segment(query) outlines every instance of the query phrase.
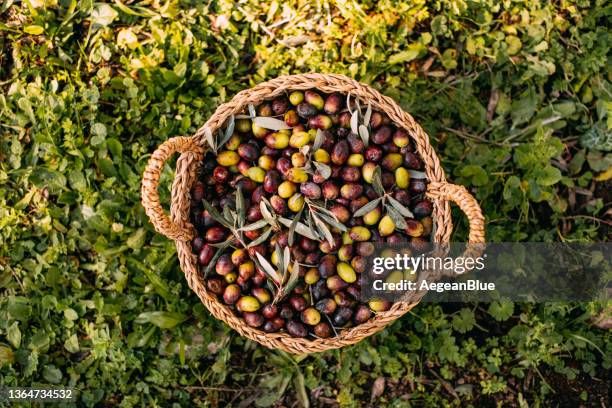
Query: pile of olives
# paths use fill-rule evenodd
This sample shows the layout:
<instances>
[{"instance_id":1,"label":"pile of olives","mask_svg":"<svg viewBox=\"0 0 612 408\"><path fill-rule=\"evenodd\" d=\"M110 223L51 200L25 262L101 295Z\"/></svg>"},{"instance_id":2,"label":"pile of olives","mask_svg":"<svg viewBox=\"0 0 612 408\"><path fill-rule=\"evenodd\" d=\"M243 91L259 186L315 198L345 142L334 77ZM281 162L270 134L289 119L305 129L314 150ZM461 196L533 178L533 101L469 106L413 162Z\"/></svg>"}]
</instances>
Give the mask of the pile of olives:
<instances>
[{"instance_id":1,"label":"pile of olives","mask_svg":"<svg viewBox=\"0 0 612 408\"><path fill-rule=\"evenodd\" d=\"M203 161L199 178L192 189L191 219L199 234L191 244L198 261L205 271L206 288L242 317L247 325L269 332L285 331L294 337L333 337L342 329L367 322L375 313L388 310L392 303L382 300L360 301L360 293L367 257L373 253L375 242L428 242L432 229L432 203L424 197L427 186L424 178L415 176L423 165L406 131L394 125L384 113L373 111L359 114L361 129L355 134L354 116L358 107L343 95L333 94L325 95L313 90L292 92L260 104L236 119L225 143L215 152L209 151ZM344 229L330 224L331 239L315 239L289 231L289 227L275 228L264 241L251 246L247 244L260 238L265 228L246 230L241 241L217 218L227 208L236 209L238 189L244 202L246 223L253 224L266 218L262 212L262 200L268 203L275 214L292 220L304 211L304 207L316 202L327 210ZM257 261L257 252L276 266L279 255L277 248L290 248L291 262L299 263L299 279L283 297L276 296L270 277ZM414 216L405 218L401 228L383 206L379 205L359 216L354 216L362 207L381 196L374 186L376 174L386 194L409 210ZM262 118L275 119L273 129L262 126ZM208 202L217 214L211 213L204 204Z\"/></svg>"}]
</instances>

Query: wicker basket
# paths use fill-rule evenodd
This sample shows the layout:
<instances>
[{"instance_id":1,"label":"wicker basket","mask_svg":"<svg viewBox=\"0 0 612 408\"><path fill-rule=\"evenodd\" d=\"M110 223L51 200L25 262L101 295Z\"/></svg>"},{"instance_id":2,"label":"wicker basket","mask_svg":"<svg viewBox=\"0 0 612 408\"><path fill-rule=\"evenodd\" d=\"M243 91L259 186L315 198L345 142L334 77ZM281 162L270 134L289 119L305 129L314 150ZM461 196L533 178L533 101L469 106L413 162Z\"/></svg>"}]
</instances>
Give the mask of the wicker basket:
<instances>
[{"instance_id":1,"label":"wicker basket","mask_svg":"<svg viewBox=\"0 0 612 408\"><path fill-rule=\"evenodd\" d=\"M282 76L239 93L230 101L221 105L193 137L175 137L164 142L152 155L144 172L142 184L142 203L152 223L158 232L175 241L180 265L191 288L215 317L225 322L240 334L269 348L277 348L295 354L325 351L353 344L381 330L388 324L412 309L417 303L395 302L388 311L379 313L366 323L341 331L336 338L316 339L294 338L285 333L267 333L249 326L228 307L216 299L215 295L208 292L191 248L191 240L196 232L190 221L190 190L197 177L198 166L206 150L204 130L208 127L213 133L222 126L230 116L244 111L248 104L256 105L266 99L273 98L289 90L305 90L315 88L325 93L339 92L357 97L364 103L371 102L372 108L386 113L395 124L405 128L415 143L416 149L423 161L429 183L426 195L434 203L433 218L435 227L434 242L449 242L452 226L449 201L455 202L469 219L469 243L484 243L484 220L479 205L464 187L447 183L444 172L424 130L391 99L368 86L342 75L312 74ZM176 164L176 172L172 187L170 218L162 208L157 190L163 164L176 152L182 153Z\"/></svg>"}]
</instances>

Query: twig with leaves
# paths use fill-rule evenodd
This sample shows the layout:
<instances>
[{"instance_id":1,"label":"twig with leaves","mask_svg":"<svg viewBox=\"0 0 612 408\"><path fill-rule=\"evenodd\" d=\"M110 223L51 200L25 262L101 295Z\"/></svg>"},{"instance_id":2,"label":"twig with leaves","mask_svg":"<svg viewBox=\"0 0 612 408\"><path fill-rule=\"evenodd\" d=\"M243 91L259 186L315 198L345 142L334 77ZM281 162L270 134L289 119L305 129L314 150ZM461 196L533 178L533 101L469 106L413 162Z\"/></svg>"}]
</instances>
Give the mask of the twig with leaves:
<instances>
[{"instance_id":1,"label":"twig with leaves","mask_svg":"<svg viewBox=\"0 0 612 408\"><path fill-rule=\"evenodd\" d=\"M281 250L277 243L275 249L277 256L277 268L274 268L260 253L256 253L257 258L256 262L261 270L269 277L268 282L268 287L274 294L273 304L278 302L288 295L298 282L300 266L296 259L291 267L290 250L288 246Z\"/></svg>"},{"instance_id":2,"label":"twig with leaves","mask_svg":"<svg viewBox=\"0 0 612 408\"><path fill-rule=\"evenodd\" d=\"M355 110L351 110L350 97L351 97L350 92L347 96L347 100L346 104L349 112L351 114L350 125L352 133L357 134L360 136L366 148L369 146L369 136L370 134L369 125L372 113L371 103L369 101L366 111L364 115L362 115L360 103L358 98L355 98ZM360 118L362 119L360 124Z\"/></svg>"},{"instance_id":3,"label":"twig with leaves","mask_svg":"<svg viewBox=\"0 0 612 408\"><path fill-rule=\"evenodd\" d=\"M224 131L220 130L218 131L216 138L211 131L207 126L204 130L204 135L207 142L209 146L214 153L218 152L220 148L226 144L232 136L234 131L235 125L235 118L233 114L228 120L227 125Z\"/></svg>"}]
</instances>

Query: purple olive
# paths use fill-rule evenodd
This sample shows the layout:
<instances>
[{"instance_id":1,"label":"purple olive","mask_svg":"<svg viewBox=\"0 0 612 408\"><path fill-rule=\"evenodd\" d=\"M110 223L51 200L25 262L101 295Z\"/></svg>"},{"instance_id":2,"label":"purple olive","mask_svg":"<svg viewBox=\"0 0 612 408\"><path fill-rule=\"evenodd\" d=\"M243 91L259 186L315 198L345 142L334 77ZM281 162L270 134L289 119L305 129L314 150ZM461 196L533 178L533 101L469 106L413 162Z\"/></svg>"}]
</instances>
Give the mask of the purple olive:
<instances>
[{"instance_id":1,"label":"purple olive","mask_svg":"<svg viewBox=\"0 0 612 408\"><path fill-rule=\"evenodd\" d=\"M363 186L359 184L352 183L349 183L345 184L341 187L340 192L342 197L348 200L353 200L362 195L363 191Z\"/></svg>"},{"instance_id":2,"label":"purple olive","mask_svg":"<svg viewBox=\"0 0 612 408\"><path fill-rule=\"evenodd\" d=\"M302 338L307 336L308 333L306 327L301 323L293 320L289 320L286 325L286 329L289 334L294 337Z\"/></svg>"},{"instance_id":3,"label":"purple olive","mask_svg":"<svg viewBox=\"0 0 612 408\"><path fill-rule=\"evenodd\" d=\"M377 129L376 130L372 136L372 141L378 145L382 145L386 143L390 140L392 133L392 131L390 127L386 126L382 126Z\"/></svg>"},{"instance_id":4,"label":"purple olive","mask_svg":"<svg viewBox=\"0 0 612 408\"><path fill-rule=\"evenodd\" d=\"M273 169L266 172L264 177L263 186L264 190L268 193L272 194L277 192L278 188L282 181L280 173L276 170Z\"/></svg>"},{"instance_id":5,"label":"purple olive","mask_svg":"<svg viewBox=\"0 0 612 408\"><path fill-rule=\"evenodd\" d=\"M369 146L365 151L364 156L367 161L374 162L378 162L382 159L383 155L383 151L380 147L376 146Z\"/></svg>"},{"instance_id":6,"label":"purple olive","mask_svg":"<svg viewBox=\"0 0 612 408\"><path fill-rule=\"evenodd\" d=\"M199 253L203 247L205 243L204 239L201 237L195 237L192 241L192 251L196 253Z\"/></svg>"},{"instance_id":7,"label":"purple olive","mask_svg":"<svg viewBox=\"0 0 612 408\"><path fill-rule=\"evenodd\" d=\"M322 194L325 199L332 200L337 198L340 192L340 190L338 186L332 181L326 181L322 186Z\"/></svg>"},{"instance_id":8,"label":"purple olive","mask_svg":"<svg viewBox=\"0 0 612 408\"><path fill-rule=\"evenodd\" d=\"M363 140L357 135L353 133L350 133L347 137L347 139L351 152L356 154L361 153L364 151L365 147Z\"/></svg>"},{"instance_id":9,"label":"purple olive","mask_svg":"<svg viewBox=\"0 0 612 408\"><path fill-rule=\"evenodd\" d=\"M289 299L289 303L293 309L294 310L298 312L302 312L304 310L308 307L308 304L305 298L301 296L291 296Z\"/></svg>"},{"instance_id":10,"label":"purple olive","mask_svg":"<svg viewBox=\"0 0 612 408\"><path fill-rule=\"evenodd\" d=\"M377 112L373 112L370 118L370 125L372 129L376 129L383 124L383 116L381 113Z\"/></svg>"},{"instance_id":11,"label":"purple olive","mask_svg":"<svg viewBox=\"0 0 612 408\"><path fill-rule=\"evenodd\" d=\"M244 143L239 145L237 151L239 156L243 159L247 161L252 162L257 160L259 156L259 152L257 146L253 143Z\"/></svg>"},{"instance_id":12,"label":"purple olive","mask_svg":"<svg viewBox=\"0 0 612 408\"><path fill-rule=\"evenodd\" d=\"M357 182L361 177L361 172L359 168L355 167L343 167L341 171L341 175L340 176L344 182L353 183Z\"/></svg>"},{"instance_id":13,"label":"purple olive","mask_svg":"<svg viewBox=\"0 0 612 408\"><path fill-rule=\"evenodd\" d=\"M312 105L306 102L302 102L297 106L296 111L297 109L297 114L302 118L308 118L315 115L317 113L317 109Z\"/></svg>"},{"instance_id":14,"label":"purple olive","mask_svg":"<svg viewBox=\"0 0 612 408\"><path fill-rule=\"evenodd\" d=\"M217 226L213 226L206 231L205 238L207 242L214 243L218 243L224 240L226 236L226 232L224 228Z\"/></svg>"},{"instance_id":15,"label":"purple olive","mask_svg":"<svg viewBox=\"0 0 612 408\"><path fill-rule=\"evenodd\" d=\"M288 171L293 167L290 160L288 158L282 157L277 160L276 164L276 168L285 178L286 176Z\"/></svg>"},{"instance_id":16,"label":"purple olive","mask_svg":"<svg viewBox=\"0 0 612 408\"><path fill-rule=\"evenodd\" d=\"M417 194L424 193L427 189L427 185L424 179L411 179L409 185L409 192L413 194Z\"/></svg>"},{"instance_id":17,"label":"purple olive","mask_svg":"<svg viewBox=\"0 0 612 408\"><path fill-rule=\"evenodd\" d=\"M323 109L327 114L334 114L338 113L341 108L342 100L340 96L341 95L335 94L330 94L325 101Z\"/></svg>"},{"instance_id":18,"label":"purple olive","mask_svg":"<svg viewBox=\"0 0 612 408\"><path fill-rule=\"evenodd\" d=\"M347 161L349 154L349 146L347 140L340 140L334 145L331 155L331 160L334 164L338 165L342 165Z\"/></svg>"},{"instance_id":19,"label":"purple olive","mask_svg":"<svg viewBox=\"0 0 612 408\"><path fill-rule=\"evenodd\" d=\"M319 199L321 196L321 190L320 186L313 182L305 182L300 185L300 192L306 197L312 199Z\"/></svg>"},{"instance_id":20,"label":"purple olive","mask_svg":"<svg viewBox=\"0 0 612 408\"><path fill-rule=\"evenodd\" d=\"M264 324L265 320L264 318L261 314L254 312L243 312L243 317L248 326L253 327L259 327Z\"/></svg>"},{"instance_id":21,"label":"purple olive","mask_svg":"<svg viewBox=\"0 0 612 408\"><path fill-rule=\"evenodd\" d=\"M338 116L339 124L342 128L346 128L346 129L350 128L350 126L351 114L348 112L343 112Z\"/></svg>"},{"instance_id":22,"label":"purple olive","mask_svg":"<svg viewBox=\"0 0 612 408\"><path fill-rule=\"evenodd\" d=\"M322 278L327 278L333 275L336 271L337 260L334 255L326 255L322 257L318 269L319 273Z\"/></svg>"},{"instance_id":23,"label":"purple olive","mask_svg":"<svg viewBox=\"0 0 612 408\"><path fill-rule=\"evenodd\" d=\"M422 168L422 163L418 156L414 153L412 152L408 152L404 155L403 160L403 165L408 168L410 169L419 170Z\"/></svg>"},{"instance_id":24,"label":"purple olive","mask_svg":"<svg viewBox=\"0 0 612 408\"><path fill-rule=\"evenodd\" d=\"M289 101L286 97L282 96L273 100L271 105L272 111L273 111L275 115L281 115L285 113L286 112L289 105Z\"/></svg>"},{"instance_id":25,"label":"purple olive","mask_svg":"<svg viewBox=\"0 0 612 408\"><path fill-rule=\"evenodd\" d=\"M433 206L430 200L424 200L419 202L414 206L413 211L414 215L419 218L425 217L430 215L431 214L433 210Z\"/></svg>"},{"instance_id":26,"label":"purple olive","mask_svg":"<svg viewBox=\"0 0 612 408\"><path fill-rule=\"evenodd\" d=\"M334 325L339 327L343 326L350 321L351 318L353 313L351 309L346 307L341 307L336 310L336 311L334 315L332 320L333 320Z\"/></svg>"},{"instance_id":27,"label":"purple olive","mask_svg":"<svg viewBox=\"0 0 612 408\"><path fill-rule=\"evenodd\" d=\"M215 278L211 278L206 281L206 285L208 290L213 293L217 295L221 295L223 292L225 288L225 283L221 279Z\"/></svg>"},{"instance_id":28,"label":"purple olive","mask_svg":"<svg viewBox=\"0 0 612 408\"><path fill-rule=\"evenodd\" d=\"M353 317L353 319L356 324L360 324L364 323L370 319L372 315L372 312L368 305L360 304L357 308Z\"/></svg>"}]
</instances>

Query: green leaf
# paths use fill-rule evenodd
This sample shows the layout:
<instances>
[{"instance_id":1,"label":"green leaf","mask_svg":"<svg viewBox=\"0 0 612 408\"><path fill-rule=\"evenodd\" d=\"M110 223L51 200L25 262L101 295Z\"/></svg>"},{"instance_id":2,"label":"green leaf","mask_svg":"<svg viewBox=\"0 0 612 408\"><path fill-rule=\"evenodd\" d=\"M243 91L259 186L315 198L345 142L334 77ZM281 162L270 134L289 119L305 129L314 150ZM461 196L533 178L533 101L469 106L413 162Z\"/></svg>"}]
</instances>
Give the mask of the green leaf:
<instances>
[{"instance_id":1,"label":"green leaf","mask_svg":"<svg viewBox=\"0 0 612 408\"><path fill-rule=\"evenodd\" d=\"M37 25L30 25L25 27L24 28L24 32L25 32L32 35L38 35L43 34L44 30L45 29L41 26Z\"/></svg>"},{"instance_id":2,"label":"green leaf","mask_svg":"<svg viewBox=\"0 0 612 408\"><path fill-rule=\"evenodd\" d=\"M360 208L353 214L353 217L362 217L376 208L382 199L382 196L371 201Z\"/></svg>"},{"instance_id":3,"label":"green leaf","mask_svg":"<svg viewBox=\"0 0 612 408\"><path fill-rule=\"evenodd\" d=\"M488 312L495 320L500 321L505 321L513 315L514 307L514 303L510 301L506 300L498 301L493 302L489 305Z\"/></svg>"},{"instance_id":4,"label":"green leaf","mask_svg":"<svg viewBox=\"0 0 612 408\"><path fill-rule=\"evenodd\" d=\"M150 323L160 328L165 329L170 329L180 324L188 319L188 316L181 313L176 312L156 311L152 311L148 312L144 312L139 314L134 321L138 324L143 324Z\"/></svg>"},{"instance_id":5,"label":"green leaf","mask_svg":"<svg viewBox=\"0 0 612 408\"><path fill-rule=\"evenodd\" d=\"M486 185L489 181L488 175L486 171L480 166L476 165L465 165L461 167L460 173L462 177L466 177L471 179L471 183L476 186L481 186Z\"/></svg>"},{"instance_id":6,"label":"green leaf","mask_svg":"<svg viewBox=\"0 0 612 408\"><path fill-rule=\"evenodd\" d=\"M409 62L419 57L419 56L426 48L421 44L411 44L407 47L410 49L391 55L388 59L388 64L392 65Z\"/></svg>"},{"instance_id":7,"label":"green leaf","mask_svg":"<svg viewBox=\"0 0 612 408\"><path fill-rule=\"evenodd\" d=\"M126 244L129 248L134 249L138 249L142 248L145 243L146 237L146 231L144 228L140 228L130 235L126 241Z\"/></svg>"},{"instance_id":8,"label":"green leaf","mask_svg":"<svg viewBox=\"0 0 612 408\"><path fill-rule=\"evenodd\" d=\"M53 384L59 384L61 381L63 376L61 371L53 365L48 365L44 367L42 374L44 379L50 383Z\"/></svg>"},{"instance_id":9,"label":"green leaf","mask_svg":"<svg viewBox=\"0 0 612 408\"><path fill-rule=\"evenodd\" d=\"M381 166L376 166L376 167L373 173L372 180L372 185L376 193L380 196L384 195L385 193L384 188L382 182L382 171L380 167Z\"/></svg>"},{"instance_id":10,"label":"green leaf","mask_svg":"<svg viewBox=\"0 0 612 408\"><path fill-rule=\"evenodd\" d=\"M114 10L114 8L107 4L103 3L98 3L94 8L91 15L92 24L94 29L104 27L110 25L113 21L118 15L118 12Z\"/></svg>"},{"instance_id":11,"label":"green leaf","mask_svg":"<svg viewBox=\"0 0 612 408\"><path fill-rule=\"evenodd\" d=\"M21 332L19 328L19 322L15 321L8 327L7 334L7 339L12 346L16 349L20 348L21 343L21 339L22 337Z\"/></svg>"},{"instance_id":12,"label":"green leaf","mask_svg":"<svg viewBox=\"0 0 612 408\"><path fill-rule=\"evenodd\" d=\"M473 311L467 308L462 308L459 313L454 315L452 321L454 329L461 333L465 333L471 330L475 326L476 322L475 317Z\"/></svg>"},{"instance_id":13,"label":"green leaf","mask_svg":"<svg viewBox=\"0 0 612 408\"><path fill-rule=\"evenodd\" d=\"M547 165L547 166L543 168L536 172L537 183L542 186L549 186L553 185L557 183L562 179L562 175L559 169L551 165Z\"/></svg>"}]
</instances>

